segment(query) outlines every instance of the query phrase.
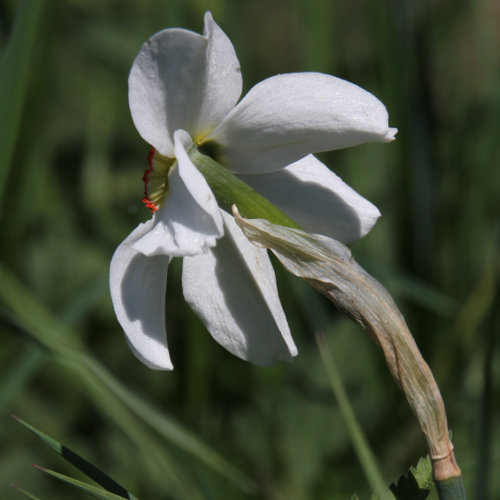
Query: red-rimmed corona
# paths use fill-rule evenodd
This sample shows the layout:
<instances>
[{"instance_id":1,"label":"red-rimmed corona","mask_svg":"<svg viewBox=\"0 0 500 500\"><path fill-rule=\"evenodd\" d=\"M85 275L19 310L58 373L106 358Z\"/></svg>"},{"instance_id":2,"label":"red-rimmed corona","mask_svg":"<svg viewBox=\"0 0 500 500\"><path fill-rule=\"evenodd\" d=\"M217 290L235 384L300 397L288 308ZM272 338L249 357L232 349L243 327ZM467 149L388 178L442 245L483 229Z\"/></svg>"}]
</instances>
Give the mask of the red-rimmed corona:
<instances>
[{"instance_id":1,"label":"red-rimmed corona","mask_svg":"<svg viewBox=\"0 0 500 500\"><path fill-rule=\"evenodd\" d=\"M151 148L148 155L148 166L145 171L142 178L144 185L144 196L142 200L144 204L147 208L151 209L153 213L157 212L168 194L169 190L169 185L168 176L170 171L175 165L176 160L159 154L154 148Z\"/></svg>"}]
</instances>

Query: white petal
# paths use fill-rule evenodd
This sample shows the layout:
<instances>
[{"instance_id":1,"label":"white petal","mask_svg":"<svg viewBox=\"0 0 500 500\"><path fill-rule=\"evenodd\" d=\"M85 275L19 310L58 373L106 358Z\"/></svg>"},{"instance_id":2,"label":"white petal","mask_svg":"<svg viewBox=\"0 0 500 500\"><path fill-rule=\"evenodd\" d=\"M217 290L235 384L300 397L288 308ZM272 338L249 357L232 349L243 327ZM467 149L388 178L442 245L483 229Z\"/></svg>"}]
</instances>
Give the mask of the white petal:
<instances>
[{"instance_id":1,"label":"white petal","mask_svg":"<svg viewBox=\"0 0 500 500\"><path fill-rule=\"evenodd\" d=\"M194 118L193 129L186 129L198 140L210 132L233 108L240 97L242 89L242 78L240 65L231 41L215 22L209 11L205 15L205 23L204 34L208 41L205 56L205 68L204 81L199 83L199 92L201 96L199 107Z\"/></svg>"},{"instance_id":2,"label":"white petal","mask_svg":"<svg viewBox=\"0 0 500 500\"><path fill-rule=\"evenodd\" d=\"M129 77L129 103L134 124L142 137L162 154L168 156L173 156L173 132L178 129L188 130L194 136L202 132L205 134L229 112L237 101L241 93L241 74L238 61L231 42L215 23L209 12L205 17L205 36L183 29L166 29L156 34L143 45L133 64Z\"/></svg>"},{"instance_id":3,"label":"white petal","mask_svg":"<svg viewBox=\"0 0 500 500\"><path fill-rule=\"evenodd\" d=\"M240 178L278 207L308 232L318 233L332 237L344 243L348 243L360 238L369 232L380 215L379 210L371 203L357 193L322 163L312 155L308 156L292 164L280 171L264 174L239 175Z\"/></svg>"},{"instance_id":4,"label":"white petal","mask_svg":"<svg viewBox=\"0 0 500 500\"><path fill-rule=\"evenodd\" d=\"M187 132L177 130L174 135L177 164L169 174L169 193L166 200L154 216L154 227L134 244L135 249L145 255L162 255L179 256L194 255L204 252L216 244L216 240L223 235L223 224L221 214L216 200L211 190L203 176L192 163L185 150L193 144Z\"/></svg>"},{"instance_id":5,"label":"white petal","mask_svg":"<svg viewBox=\"0 0 500 500\"><path fill-rule=\"evenodd\" d=\"M311 153L332 150L352 146L371 141L392 141L397 130L388 128L388 115L385 106L373 95L350 82L328 75L317 73L295 73L274 76L261 82L254 87L208 137L223 146L222 161L225 166L238 173L256 173L277 170Z\"/></svg>"},{"instance_id":6,"label":"white petal","mask_svg":"<svg viewBox=\"0 0 500 500\"><path fill-rule=\"evenodd\" d=\"M141 136L163 155L173 156L173 132L178 128L188 129L192 119L191 105L196 102L195 91L199 85L198 75L203 73L207 41L203 36L183 29L166 29L156 34L143 45L132 66L128 81L129 87L129 105L134 123Z\"/></svg>"},{"instance_id":7,"label":"white petal","mask_svg":"<svg viewBox=\"0 0 500 500\"><path fill-rule=\"evenodd\" d=\"M121 244L114 253L110 268L110 281L111 297L116 315L125 333L128 343L136 357L148 366L155 369L169 370L173 368L170 358L166 340L165 319L165 297L169 256L146 257L134 249L134 242L152 228L152 220L138 226Z\"/></svg>"},{"instance_id":8,"label":"white petal","mask_svg":"<svg viewBox=\"0 0 500 500\"><path fill-rule=\"evenodd\" d=\"M230 215L223 213L225 228L225 236L206 254L188 257L183 260L183 290L185 298L195 312L200 317L215 340L232 353L241 358L263 366L270 365L278 359L289 359L297 353L278 295L274 271L266 251L251 244L244 236Z\"/></svg>"}]
</instances>

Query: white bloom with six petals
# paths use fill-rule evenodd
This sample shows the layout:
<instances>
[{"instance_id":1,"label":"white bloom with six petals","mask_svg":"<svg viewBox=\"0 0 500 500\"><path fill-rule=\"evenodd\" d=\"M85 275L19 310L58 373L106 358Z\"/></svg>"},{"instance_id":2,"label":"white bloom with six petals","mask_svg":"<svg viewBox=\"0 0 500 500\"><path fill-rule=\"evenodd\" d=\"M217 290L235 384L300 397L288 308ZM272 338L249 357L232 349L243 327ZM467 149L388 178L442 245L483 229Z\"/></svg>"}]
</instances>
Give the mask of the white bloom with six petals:
<instances>
[{"instance_id":1,"label":"white bloom with six petals","mask_svg":"<svg viewBox=\"0 0 500 500\"><path fill-rule=\"evenodd\" d=\"M238 103L243 88L239 63L230 41L207 12L203 36L184 29L165 29L145 43L134 62L129 77L129 103L134 124L141 135L155 150L148 175L153 175L160 190L149 194L148 205L155 210L152 219L138 226L119 246L112 259L110 273L111 296L116 314L134 354L148 366L158 369L172 369L166 338L165 319L165 298L168 264L174 256L183 256L182 286L185 298L215 339L233 354L260 365L268 365L279 359L289 359L297 353L278 295L274 273L266 251L253 245L247 240L230 215L220 209L208 184L189 158L188 152L192 145L216 144L219 162L273 203L307 231L326 235L346 243L366 235L380 215L378 209L355 192L311 154L355 145L370 141L390 142L397 130L389 127L385 106L371 94L353 84L332 76L316 73L300 73L277 75L258 84Z\"/></svg>"}]
</instances>

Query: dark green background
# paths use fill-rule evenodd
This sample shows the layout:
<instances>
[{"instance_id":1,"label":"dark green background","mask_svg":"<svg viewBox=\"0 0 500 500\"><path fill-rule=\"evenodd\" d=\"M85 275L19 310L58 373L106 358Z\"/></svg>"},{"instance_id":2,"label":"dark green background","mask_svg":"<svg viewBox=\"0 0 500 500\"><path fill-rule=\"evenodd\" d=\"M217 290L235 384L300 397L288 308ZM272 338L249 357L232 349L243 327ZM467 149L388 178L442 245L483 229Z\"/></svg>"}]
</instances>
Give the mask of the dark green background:
<instances>
[{"instance_id":1,"label":"dark green background","mask_svg":"<svg viewBox=\"0 0 500 500\"><path fill-rule=\"evenodd\" d=\"M371 144L323 155L321 159L360 193L376 204L384 215L369 235L351 247L358 261L388 288L398 303L443 392L457 453L470 499L498 498L500 457L499 414L498 281L499 260L500 116L500 8L496 0L375 1L293 0L44 1L26 82L27 90L12 162L0 166L9 175L1 205L1 265L11 273L2 283L0 310L0 498L21 498L8 484L14 482L45 499L78 498L71 491L29 466L34 462L72 475L76 472L8 417L13 412L57 438L102 468L142 499L179 498L349 499L356 491L362 499L369 498L369 490L327 382L312 332L324 329L357 414L388 484L426 453L425 442L403 396L388 373L382 354L365 334L312 290L276 267L283 301L300 354L294 362L265 369L252 366L224 352L210 337L182 299L179 261L170 266L167 298L168 341L176 370L164 373L149 370L131 355L113 313L107 285L109 261L116 246L149 213L140 202L148 147L133 128L127 105L127 74L142 43L160 28L179 26L201 32L204 11L209 9L232 41L241 62L245 91L257 82L276 73L313 70L333 74L356 83L379 97L388 107L391 125L400 129L394 144ZM184 449L155 434L148 414L133 415L107 394L103 384L94 384L65 352L58 352L62 337L77 350L84 348L129 389L190 430L259 485L253 497ZM18 2L0 1L0 44L7 43Z\"/></svg>"}]
</instances>

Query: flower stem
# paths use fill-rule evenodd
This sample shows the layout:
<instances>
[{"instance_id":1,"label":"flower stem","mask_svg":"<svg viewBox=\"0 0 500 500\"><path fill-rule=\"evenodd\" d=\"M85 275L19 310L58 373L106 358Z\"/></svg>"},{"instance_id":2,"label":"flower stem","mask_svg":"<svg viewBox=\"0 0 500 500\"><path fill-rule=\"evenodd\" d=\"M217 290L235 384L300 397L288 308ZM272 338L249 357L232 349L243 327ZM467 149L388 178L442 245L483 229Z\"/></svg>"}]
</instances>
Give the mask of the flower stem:
<instances>
[{"instance_id":1,"label":"flower stem","mask_svg":"<svg viewBox=\"0 0 500 500\"><path fill-rule=\"evenodd\" d=\"M447 480L441 481L435 481L436 489L440 500L466 500L465 490L462 477L454 477Z\"/></svg>"},{"instance_id":2,"label":"flower stem","mask_svg":"<svg viewBox=\"0 0 500 500\"><path fill-rule=\"evenodd\" d=\"M227 212L232 215L232 206L236 205L241 215L246 218L255 219L265 219L272 223L288 227L299 229L301 227L274 205L252 188L210 157L203 154L194 146L188 153L191 160L205 178L215 196L220 207Z\"/></svg>"}]
</instances>

